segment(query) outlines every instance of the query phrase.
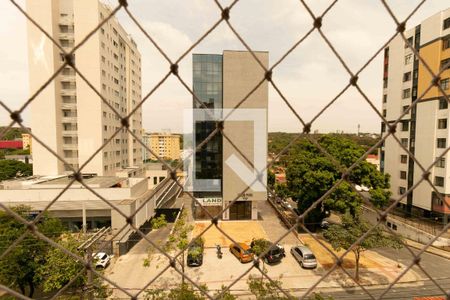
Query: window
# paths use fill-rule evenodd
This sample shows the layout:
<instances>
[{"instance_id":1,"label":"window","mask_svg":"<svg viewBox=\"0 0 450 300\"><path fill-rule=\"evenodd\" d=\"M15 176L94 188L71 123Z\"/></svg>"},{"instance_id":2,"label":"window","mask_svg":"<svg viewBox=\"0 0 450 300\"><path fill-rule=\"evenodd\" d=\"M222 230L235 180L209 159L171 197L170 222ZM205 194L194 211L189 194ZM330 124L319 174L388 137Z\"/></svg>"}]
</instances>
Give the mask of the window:
<instances>
[{"instance_id":1,"label":"window","mask_svg":"<svg viewBox=\"0 0 450 300\"><path fill-rule=\"evenodd\" d=\"M400 171L400 179L406 179L407 175L406 171Z\"/></svg>"},{"instance_id":2,"label":"window","mask_svg":"<svg viewBox=\"0 0 450 300\"><path fill-rule=\"evenodd\" d=\"M439 158L438 157L435 165L435 167L441 168L445 168L445 158L443 157Z\"/></svg>"},{"instance_id":3,"label":"window","mask_svg":"<svg viewBox=\"0 0 450 300\"><path fill-rule=\"evenodd\" d=\"M448 18L446 18L443 23L443 30L448 29L446 28L450 28L450 17Z\"/></svg>"},{"instance_id":4,"label":"window","mask_svg":"<svg viewBox=\"0 0 450 300\"><path fill-rule=\"evenodd\" d=\"M445 78L447 79L444 79L440 81L440 85L443 90L447 90L449 88L450 78Z\"/></svg>"},{"instance_id":5,"label":"window","mask_svg":"<svg viewBox=\"0 0 450 300\"><path fill-rule=\"evenodd\" d=\"M406 164L407 162L407 155L401 155L401 162L402 164Z\"/></svg>"},{"instance_id":6,"label":"window","mask_svg":"<svg viewBox=\"0 0 450 300\"><path fill-rule=\"evenodd\" d=\"M411 63L412 61L412 54L409 54L405 56L404 64L407 65Z\"/></svg>"},{"instance_id":7,"label":"window","mask_svg":"<svg viewBox=\"0 0 450 300\"><path fill-rule=\"evenodd\" d=\"M404 73L403 76L403 82L406 82L411 80L411 72L406 72L408 73Z\"/></svg>"},{"instance_id":8,"label":"window","mask_svg":"<svg viewBox=\"0 0 450 300\"><path fill-rule=\"evenodd\" d=\"M446 129L447 127L447 119L438 119L438 129Z\"/></svg>"},{"instance_id":9,"label":"window","mask_svg":"<svg viewBox=\"0 0 450 300\"><path fill-rule=\"evenodd\" d=\"M397 229L397 225L396 224L392 224L392 229L396 231Z\"/></svg>"},{"instance_id":10,"label":"window","mask_svg":"<svg viewBox=\"0 0 450 300\"><path fill-rule=\"evenodd\" d=\"M383 81L383 88L387 88L388 86L388 82L387 78L384 78Z\"/></svg>"},{"instance_id":11,"label":"window","mask_svg":"<svg viewBox=\"0 0 450 300\"><path fill-rule=\"evenodd\" d=\"M387 101L387 95L383 95L383 103L386 103Z\"/></svg>"},{"instance_id":12,"label":"window","mask_svg":"<svg viewBox=\"0 0 450 300\"><path fill-rule=\"evenodd\" d=\"M402 108L404 113L409 107L409 105L404 106Z\"/></svg>"},{"instance_id":13,"label":"window","mask_svg":"<svg viewBox=\"0 0 450 300\"><path fill-rule=\"evenodd\" d=\"M407 42L405 42L405 46L403 47L408 48L410 44L412 48L414 46L413 43L413 37L411 37L407 39Z\"/></svg>"},{"instance_id":14,"label":"window","mask_svg":"<svg viewBox=\"0 0 450 300\"><path fill-rule=\"evenodd\" d=\"M383 134L386 130L386 125L387 124L383 123L381 125L381 131Z\"/></svg>"},{"instance_id":15,"label":"window","mask_svg":"<svg viewBox=\"0 0 450 300\"><path fill-rule=\"evenodd\" d=\"M450 58L448 58L441 61L441 67L440 65L441 70L443 70L450 69Z\"/></svg>"},{"instance_id":16,"label":"window","mask_svg":"<svg viewBox=\"0 0 450 300\"><path fill-rule=\"evenodd\" d=\"M405 194L406 190L406 188L404 187L399 187L399 195L401 195Z\"/></svg>"},{"instance_id":17,"label":"window","mask_svg":"<svg viewBox=\"0 0 450 300\"><path fill-rule=\"evenodd\" d=\"M386 109L384 109L383 112L383 117L386 117L387 113Z\"/></svg>"},{"instance_id":18,"label":"window","mask_svg":"<svg viewBox=\"0 0 450 300\"><path fill-rule=\"evenodd\" d=\"M159 179L155 176L154 178L153 176L153 184L156 185L157 183L157 179Z\"/></svg>"},{"instance_id":19,"label":"window","mask_svg":"<svg viewBox=\"0 0 450 300\"><path fill-rule=\"evenodd\" d=\"M406 148L408 147L408 138L402 138L401 141L402 146Z\"/></svg>"},{"instance_id":20,"label":"window","mask_svg":"<svg viewBox=\"0 0 450 300\"><path fill-rule=\"evenodd\" d=\"M410 98L411 94L411 90L409 87L408 89L404 89L403 92L402 97L403 99Z\"/></svg>"},{"instance_id":21,"label":"window","mask_svg":"<svg viewBox=\"0 0 450 300\"><path fill-rule=\"evenodd\" d=\"M435 176L434 180L434 184L437 186L442 187L444 186L444 177L436 176Z\"/></svg>"},{"instance_id":22,"label":"window","mask_svg":"<svg viewBox=\"0 0 450 300\"><path fill-rule=\"evenodd\" d=\"M408 131L409 127L409 125L408 121L402 121L402 126L401 130L404 131Z\"/></svg>"},{"instance_id":23,"label":"window","mask_svg":"<svg viewBox=\"0 0 450 300\"><path fill-rule=\"evenodd\" d=\"M439 109L447 109L448 107L448 103L446 99L444 98L440 98L439 101Z\"/></svg>"},{"instance_id":24,"label":"window","mask_svg":"<svg viewBox=\"0 0 450 300\"><path fill-rule=\"evenodd\" d=\"M450 36L446 36L448 37L444 37L443 40L443 50L445 50L449 48L450 48Z\"/></svg>"},{"instance_id":25,"label":"window","mask_svg":"<svg viewBox=\"0 0 450 300\"><path fill-rule=\"evenodd\" d=\"M438 138L437 141L437 148L446 148L446 138Z\"/></svg>"}]
</instances>

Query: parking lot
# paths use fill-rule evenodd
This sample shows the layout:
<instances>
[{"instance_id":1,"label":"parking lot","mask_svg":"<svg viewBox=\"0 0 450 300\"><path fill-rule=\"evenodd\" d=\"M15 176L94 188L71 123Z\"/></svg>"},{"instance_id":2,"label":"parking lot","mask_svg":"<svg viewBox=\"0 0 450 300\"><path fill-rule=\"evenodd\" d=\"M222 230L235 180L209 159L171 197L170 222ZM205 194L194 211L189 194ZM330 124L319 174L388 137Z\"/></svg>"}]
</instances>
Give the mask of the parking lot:
<instances>
[{"instance_id":1,"label":"parking lot","mask_svg":"<svg viewBox=\"0 0 450 300\"><path fill-rule=\"evenodd\" d=\"M286 250L286 257L277 265L265 265L268 275L274 279L281 279L283 288L301 292L313 285L322 277L333 264L333 256L310 237L303 235L298 236L291 232L280 242ZM206 231L203 265L195 268L186 267L186 273L190 278L198 283L207 285L210 290L220 289L221 285L229 285L251 268L252 263L242 264L230 253L228 247L229 241L216 228ZM164 256L156 252L151 255L150 267L143 267L143 261L147 256L144 251L135 251L139 249L146 249L146 241L141 241L135 250L119 258L106 273L117 283L133 292L137 292L166 268L169 262ZM250 243L252 237L263 237L275 241L286 232L286 228L274 212L272 207L267 203L260 205L260 217L258 221L238 221L220 222L220 227L237 241ZM362 267L360 271L361 281L364 285L385 284L390 282L403 271L403 267L398 269L396 261L387 258L371 251L366 251L362 260ZM290 253L291 247L305 243L314 251L318 261L318 267L312 270L302 269ZM319 284L318 288L341 288L357 285L341 270L335 270ZM169 267L152 285L153 288L169 288L181 282L181 275ZM254 268L230 288L234 294L248 294L247 280L249 275L261 276L261 272ZM416 272L410 271L401 278L399 282L410 282L416 280L418 276ZM201 232L210 223L196 222L192 237ZM344 264L348 272L353 273L353 267L352 258L350 254ZM216 254L215 244L222 244L223 257L219 259ZM122 292L117 290L113 292L115 298L129 298Z\"/></svg>"}]
</instances>

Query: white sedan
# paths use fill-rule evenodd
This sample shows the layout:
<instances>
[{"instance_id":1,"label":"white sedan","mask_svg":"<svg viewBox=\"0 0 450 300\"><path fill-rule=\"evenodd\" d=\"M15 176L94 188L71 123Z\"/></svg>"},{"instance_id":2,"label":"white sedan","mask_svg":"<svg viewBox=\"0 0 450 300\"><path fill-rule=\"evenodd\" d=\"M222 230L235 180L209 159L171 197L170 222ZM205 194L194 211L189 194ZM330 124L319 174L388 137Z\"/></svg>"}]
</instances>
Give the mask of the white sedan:
<instances>
[{"instance_id":1,"label":"white sedan","mask_svg":"<svg viewBox=\"0 0 450 300\"><path fill-rule=\"evenodd\" d=\"M96 253L98 254L93 255L95 268L106 268L110 262L111 258L111 256L103 252Z\"/></svg>"}]
</instances>

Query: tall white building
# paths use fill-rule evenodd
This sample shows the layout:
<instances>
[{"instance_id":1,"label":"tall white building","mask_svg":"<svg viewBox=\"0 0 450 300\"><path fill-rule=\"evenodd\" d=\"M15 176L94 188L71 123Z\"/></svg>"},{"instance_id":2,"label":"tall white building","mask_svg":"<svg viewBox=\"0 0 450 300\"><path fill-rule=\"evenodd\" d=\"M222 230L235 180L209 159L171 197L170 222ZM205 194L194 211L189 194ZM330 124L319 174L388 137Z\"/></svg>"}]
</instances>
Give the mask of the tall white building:
<instances>
[{"instance_id":1,"label":"tall white building","mask_svg":"<svg viewBox=\"0 0 450 300\"><path fill-rule=\"evenodd\" d=\"M450 145L450 133L448 124L450 116L449 106L442 92L436 87L428 89L432 81L432 77L425 66L421 63L399 35L389 43L385 50L384 67L383 114L389 122L393 122L408 108L411 103L423 94L422 98L412 110L402 118L396 131L396 135L400 141L417 159L427 169ZM406 37L435 74L442 70L440 84L446 95L450 95L450 8L432 16L415 27L405 32ZM402 200L400 206L408 213L430 218L439 218L446 224L450 215L450 156L447 152L430 171L430 178L445 201L442 201L427 182L423 182ZM381 170L391 175L391 190L395 199L403 194L422 178L422 171L408 154L392 137L388 137L381 151ZM382 123L382 134L386 134L388 128Z\"/></svg>"},{"instance_id":2,"label":"tall white building","mask_svg":"<svg viewBox=\"0 0 450 300\"><path fill-rule=\"evenodd\" d=\"M87 161L95 151L121 127L121 118L115 114L74 70L67 66L39 95L31 104L31 122L32 132L48 146L76 169ZM141 58L136 44L121 26L115 17L110 19L75 52L75 65L86 78L120 115L125 116L134 109L141 99ZM68 51L87 36L100 22L110 14L110 8L96 0L27 0L27 13ZM116 170L126 167L140 165L142 161L142 150L140 144L123 128L83 169L82 173L95 173L99 175L113 175ZM28 26L29 72L30 94L34 93L60 67L64 60L60 50L37 28L29 21ZM53 175L64 174L70 170L69 166L64 164L37 142L33 146L33 173L37 175ZM141 138L142 115L140 107L129 120L130 130Z\"/></svg>"}]
</instances>

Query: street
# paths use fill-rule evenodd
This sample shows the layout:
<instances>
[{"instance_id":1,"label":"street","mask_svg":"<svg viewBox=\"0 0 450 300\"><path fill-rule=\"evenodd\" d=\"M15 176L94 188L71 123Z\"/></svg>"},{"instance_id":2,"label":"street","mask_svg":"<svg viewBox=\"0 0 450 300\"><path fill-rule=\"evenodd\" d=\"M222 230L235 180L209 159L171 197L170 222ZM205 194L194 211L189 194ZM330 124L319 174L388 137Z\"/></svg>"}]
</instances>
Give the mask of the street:
<instances>
[{"instance_id":1,"label":"street","mask_svg":"<svg viewBox=\"0 0 450 300\"><path fill-rule=\"evenodd\" d=\"M418 296L443 296L443 292L422 272L418 266L414 266L413 270L420 275L423 279L414 284L408 283L394 285L383 297L383 299L411 299ZM421 254L421 265L428 274L447 292L450 290L450 260L439 256L427 253ZM398 251L387 248L375 250L380 254L393 260L399 260L400 264L408 265L411 261L412 256L408 250L404 248ZM370 298L366 293L359 288L354 288L345 290L329 292L323 291L323 294L330 295L336 299L366 299ZM369 290L373 297L377 298L386 291L387 286L383 287L371 288ZM420 251L416 249L412 249L415 254Z\"/></svg>"}]
</instances>

